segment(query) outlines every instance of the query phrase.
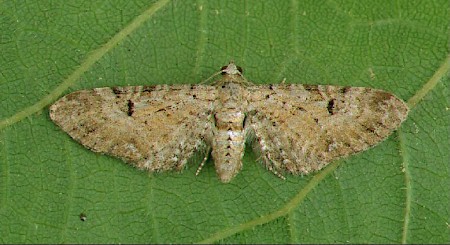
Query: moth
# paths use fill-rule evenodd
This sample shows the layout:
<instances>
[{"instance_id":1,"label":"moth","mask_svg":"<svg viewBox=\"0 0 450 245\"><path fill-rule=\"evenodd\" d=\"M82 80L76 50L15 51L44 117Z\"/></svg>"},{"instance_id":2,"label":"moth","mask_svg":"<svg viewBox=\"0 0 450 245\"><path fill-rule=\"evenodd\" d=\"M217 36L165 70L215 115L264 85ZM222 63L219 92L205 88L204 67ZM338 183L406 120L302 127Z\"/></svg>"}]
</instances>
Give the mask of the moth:
<instances>
[{"instance_id":1,"label":"moth","mask_svg":"<svg viewBox=\"0 0 450 245\"><path fill-rule=\"evenodd\" d=\"M246 141L259 153L261 162L271 171L282 178L282 173L305 174L321 169L334 160L366 150L387 138L407 118L408 108L405 102L388 92L372 88L317 85L285 84L256 85L242 77L242 68L231 62L214 75L220 77L211 84L135 86L98 88L73 92L56 101L50 108L50 118L74 139L93 151L117 157L138 168L154 172L173 170L182 170L196 152L204 155L197 174L211 154L218 177L223 182L230 182L243 167L242 162Z\"/></svg>"}]
</instances>

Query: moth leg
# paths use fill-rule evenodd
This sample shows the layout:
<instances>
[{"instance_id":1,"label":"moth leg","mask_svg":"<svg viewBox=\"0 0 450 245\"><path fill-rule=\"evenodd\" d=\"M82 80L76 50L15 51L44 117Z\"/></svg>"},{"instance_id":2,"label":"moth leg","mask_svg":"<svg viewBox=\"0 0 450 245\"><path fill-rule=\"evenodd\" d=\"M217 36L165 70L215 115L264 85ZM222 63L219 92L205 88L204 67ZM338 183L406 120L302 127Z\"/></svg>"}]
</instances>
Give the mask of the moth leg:
<instances>
[{"instance_id":1,"label":"moth leg","mask_svg":"<svg viewBox=\"0 0 450 245\"><path fill-rule=\"evenodd\" d=\"M204 157L202 161L196 171L195 175L198 176L203 167L207 160L209 156L211 148L212 147L208 145L206 149L206 152Z\"/></svg>"},{"instance_id":2,"label":"moth leg","mask_svg":"<svg viewBox=\"0 0 450 245\"><path fill-rule=\"evenodd\" d=\"M276 144L271 138L273 138L265 128L267 127L263 122L259 121L260 122L255 122L251 123L251 127L255 138L253 145L254 150L259 153L260 157L258 158L263 162L267 169L281 179L285 180L286 178L278 171L283 169L282 164L284 158L283 157L281 152L277 152L276 149L277 149ZM274 141L278 142L278 138Z\"/></svg>"},{"instance_id":3,"label":"moth leg","mask_svg":"<svg viewBox=\"0 0 450 245\"><path fill-rule=\"evenodd\" d=\"M265 161L268 161L272 163L272 164L269 163L268 165L266 162L266 165L269 171L270 171L278 177L283 180L287 180L286 179L282 174L272 167L273 164L274 166L272 159L271 161L268 157L266 158L265 156ZM278 163L274 165L279 165L279 163Z\"/></svg>"},{"instance_id":4,"label":"moth leg","mask_svg":"<svg viewBox=\"0 0 450 245\"><path fill-rule=\"evenodd\" d=\"M255 145L259 143L259 147L261 156L257 159L263 162L267 169L277 176L278 177L283 180L287 180L286 179L277 169L280 169L281 164L278 162L272 159L269 151L267 150L263 150L264 146L258 141L255 141Z\"/></svg>"}]
</instances>

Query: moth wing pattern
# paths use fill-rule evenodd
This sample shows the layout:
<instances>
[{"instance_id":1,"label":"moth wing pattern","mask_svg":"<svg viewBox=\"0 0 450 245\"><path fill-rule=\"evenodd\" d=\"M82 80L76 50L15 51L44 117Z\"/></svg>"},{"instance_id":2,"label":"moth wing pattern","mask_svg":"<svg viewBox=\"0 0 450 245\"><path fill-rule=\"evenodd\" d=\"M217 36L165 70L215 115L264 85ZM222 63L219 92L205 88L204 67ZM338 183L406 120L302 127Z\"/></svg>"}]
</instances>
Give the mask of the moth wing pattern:
<instances>
[{"instance_id":1,"label":"moth wing pattern","mask_svg":"<svg viewBox=\"0 0 450 245\"><path fill-rule=\"evenodd\" d=\"M279 85L248 86L250 111L247 122L255 137L254 148L260 153L264 163L271 169L287 171L294 174L307 174L321 169L334 160L362 151L373 146L382 141L405 120L409 109L404 102L388 92L370 88L290 84L292 85L281 84Z\"/></svg>"},{"instance_id":2,"label":"moth wing pattern","mask_svg":"<svg viewBox=\"0 0 450 245\"><path fill-rule=\"evenodd\" d=\"M220 74L221 78L209 85L168 85L101 88L77 91L63 97L50 107L50 118L74 139L91 150L117 157L139 168L150 171L181 170L194 153L199 151L203 153L204 157L197 171L197 175L211 152L219 179L226 184L242 169L242 159L246 141L254 137L254 149L259 152L268 169L280 177L285 178L279 173L284 171L296 174L307 174L321 169L334 160L354 154L374 146L389 136L407 118L408 108L406 104L392 94L381 90L371 88L292 84L266 85L255 85L243 77L241 68L231 62L208 79Z\"/></svg>"},{"instance_id":3,"label":"moth wing pattern","mask_svg":"<svg viewBox=\"0 0 450 245\"><path fill-rule=\"evenodd\" d=\"M50 107L50 117L55 122L74 139L91 150L120 158L138 168L152 171L181 170L189 158L211 138L211 116L216 90L215 86L199 85L158 85L154 86L135 86L93 89L77 91L65 96Z\"/></svg>"}]
</instances>

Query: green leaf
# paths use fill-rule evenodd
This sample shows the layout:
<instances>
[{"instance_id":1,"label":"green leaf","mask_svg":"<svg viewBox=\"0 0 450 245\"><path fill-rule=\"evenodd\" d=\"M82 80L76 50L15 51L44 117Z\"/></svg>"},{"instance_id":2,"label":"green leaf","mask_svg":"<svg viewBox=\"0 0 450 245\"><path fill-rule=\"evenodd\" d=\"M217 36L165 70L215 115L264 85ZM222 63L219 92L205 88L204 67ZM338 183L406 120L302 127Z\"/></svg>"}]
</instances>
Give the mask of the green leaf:
<instances>
[{"instance_id":1,"label":"green leaf","mask_svg":"<svg viewBox=\"0 0 450 245\"><path fill-rule=\"evenodd\" d=\"M232 243L450 243L450 183L449 154L450 102L449 89L450 51L449 2L442 0L418 1L405 0L395 1L187 1L156 0L152 1L4 1L0 2L0 214L0 243L188 243L197 242ZM325 84L374 87L390 91L407 101L412 109L407 120L388 140L363 153L335 162L325 169L307 176L288 176L284 182L258 164L256 155L248 150L244 158L244 169L230 184L223 184L216 177L212 161L208 161L200 175L195 177L196 163L181 173L150 174L133 168L116 159L91 152L75 142L52 122L48 115L48 106L59 97L74 90L117 85L199 83L232 59L245 69L245 76L256 83L279 83L285 78L288 83ZM80 220L80 213L87 215L84 222Z\"/></svg>"}]
</instances>

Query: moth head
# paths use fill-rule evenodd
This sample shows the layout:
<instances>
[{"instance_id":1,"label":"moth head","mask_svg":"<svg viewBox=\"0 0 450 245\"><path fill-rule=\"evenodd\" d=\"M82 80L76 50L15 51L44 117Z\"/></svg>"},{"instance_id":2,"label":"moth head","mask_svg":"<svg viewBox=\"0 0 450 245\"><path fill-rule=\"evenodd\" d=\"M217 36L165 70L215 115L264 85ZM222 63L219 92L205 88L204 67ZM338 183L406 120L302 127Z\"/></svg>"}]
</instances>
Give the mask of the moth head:
<instances>
[{"instance_id":1,"label":"moth head","mask_svg":"<svg viewBox=\"0 0 450 245\"><path fill-rule=\"evenodd\" d=\"M221 74L224 75L242 75L243 71L243 70L240 66L236 66L234 62L235 61L229 61L231 62L227 65L222 67L221 70Z\"/></svg>"}]
</instances>

